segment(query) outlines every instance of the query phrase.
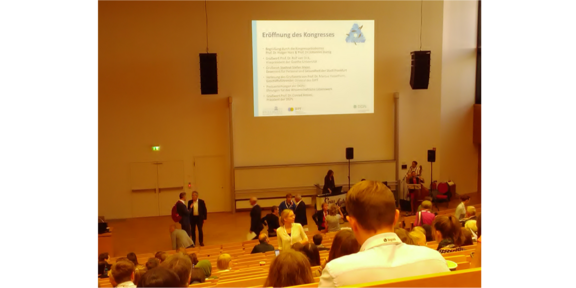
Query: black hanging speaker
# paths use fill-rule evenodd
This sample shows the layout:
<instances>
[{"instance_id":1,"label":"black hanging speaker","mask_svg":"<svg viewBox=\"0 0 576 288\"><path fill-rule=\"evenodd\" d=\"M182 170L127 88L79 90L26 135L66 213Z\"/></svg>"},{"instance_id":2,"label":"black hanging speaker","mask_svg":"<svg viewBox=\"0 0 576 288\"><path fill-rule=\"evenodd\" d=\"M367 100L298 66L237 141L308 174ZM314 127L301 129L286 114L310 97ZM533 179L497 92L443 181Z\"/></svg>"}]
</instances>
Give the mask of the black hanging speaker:
<instances>
[{"instance_id":1,"label":"black hanging speaker","mask_svg":"<svg viewBox=\"0 0 576 288\"><path fill-rule=\"evenodd\" d=\"M412 51L411 54L411 71L410 84L413 89L428 89L430 74L430 61L431 51Z\"/></svg>"},{"instance_id":2,"label":"black hanging speaker","mask_svg":"<svg viewBox=\"0 0 576 288\"><path fill-rule=\"evenodd\" d=\"M352 160L354 157L354 149L353 147L350 147L346 148L346 159L348 160Z\"/></svg>"},{"instance_id":3,"label":"black hanging speaker","mask_svg":"<svg viewBox=\"0 0 576 288\"><path fill-rule=\"evenodd\" d=\"M200 53L200 67L201 89L201 95L210 94L218 94L217 71L217 53Z\"/></svg>"},{"instance_id":4,"label":"black hanging speaker","mask_svg":"<svg viewBox=\"0 0 576 288\"><path fill-rule=\"evenodd\" d=\"M435 162L436 152L435 150L428 150L428 162Z\"/></svg>"}]
</instances>

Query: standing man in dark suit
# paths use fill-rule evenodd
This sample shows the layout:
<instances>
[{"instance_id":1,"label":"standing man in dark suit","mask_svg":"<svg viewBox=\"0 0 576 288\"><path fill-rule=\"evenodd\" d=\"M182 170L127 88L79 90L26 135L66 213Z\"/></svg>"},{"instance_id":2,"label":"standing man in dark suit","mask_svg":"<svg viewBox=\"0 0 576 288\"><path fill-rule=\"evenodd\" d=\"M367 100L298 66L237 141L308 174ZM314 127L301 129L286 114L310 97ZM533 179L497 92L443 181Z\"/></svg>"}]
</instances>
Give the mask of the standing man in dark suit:
<instances>
[{"instance_id":1,"label":"standing man in dark suit","mask_svg":"<svg viewBox=\"0 0 576 288\"><path fill-rule=\"evenodd\" d=\"M250 197L250 205L252 205L253 206L251 210L250 215L251 219L250 232L253 232L257 235L252 239L258 239L258 237L263 228L263 226L261 220L262 219L260 206L257 203L257 199L256 197L252 197L251 199Z\"/></svg>"},{"instance_id":2,"label":"standing man in dark suit","mask_svg":"<svg viewBox=\"0 0 576 288\"><path fill-rule=\"evenodd\" d=\"M180 223L182 228L190 237L191 233L191 227L190 220L191 214L189 210L186 205L186 194L187 193L183 192L179 194L180 199L177 203L176 206L177 212L181 218L182 219L178 222Z\"/></svg>"},{"instance_id":3,"label":"standing man in dark suit","mask_svg":"<svg viewBox=\"0 0 576 288\"><path fill-rule=\"evenodd\" d=\"M268 226L268 236L271 237L276 237L277 235L276 230L280 227L279 222L278 206L272 206L271 211L271 213L267 214L263 219L262 217L262 222L263 224Z\"/></svg>"},{"instance_id":4,"label":"standing man in dark suit","mask_svg":"<svg viewBox=\"0 0 576 288\"><path fill-rule=\"evenodd\" d=\"M313 219L318 227L318 230L321 231L325 230L326 226L326 217L328 214L328 203L324 202L323 204L322 202L322 210L317 211L313 216Z\"/></svg>"},{"instance_id":5,"label":"standing man in dark suit","mask_svg":"<svg viewBox=\"0 0 576 288\"><path fill-rule=\"evenodd\" d=\"M191 237L194 243L199 243L196 240L196 236L195 232L197 226L198 227L199 239L200 246L204 246L203 239L203 232L202 227L207 218L207 209L205 203L202 199L198 199L199 193L196 191L192 191L192 200L188 201L188 206L190 210L190 215L189 217L191 225Z\"/></svg>"},{"instance_id":6,"label":"standing man in dark suit","mask_svg":"<svg viewBox=\"0 0 576 288\"><path fill-rule=\"evenodd\" d=\"M301 195L299 194L295 195L296 208L294 212L295 214L295 223L299 223L303 226L307 225L306 205L302 199Z\"/></svg>"}]
</instances>

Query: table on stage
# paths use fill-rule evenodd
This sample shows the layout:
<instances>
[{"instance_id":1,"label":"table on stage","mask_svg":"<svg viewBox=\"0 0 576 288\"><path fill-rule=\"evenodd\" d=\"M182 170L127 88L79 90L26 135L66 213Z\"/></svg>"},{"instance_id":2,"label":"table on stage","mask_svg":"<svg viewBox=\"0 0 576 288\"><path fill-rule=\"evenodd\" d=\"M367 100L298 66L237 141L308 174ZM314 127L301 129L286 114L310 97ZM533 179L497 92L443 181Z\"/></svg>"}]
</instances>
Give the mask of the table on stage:
<instances>
[{"instance_id":1,"label":"table on stage","mask_svg":"<svg viewBox=\"0 0 576 288\"><path fill-rule=\"evenodd\" d=\"M98 254L104 253L107 252L112 257L114 256L113 241L113 237L112 232L105 232L107 233L99 234L98 237Z\"/></svg>"}]
</instances>

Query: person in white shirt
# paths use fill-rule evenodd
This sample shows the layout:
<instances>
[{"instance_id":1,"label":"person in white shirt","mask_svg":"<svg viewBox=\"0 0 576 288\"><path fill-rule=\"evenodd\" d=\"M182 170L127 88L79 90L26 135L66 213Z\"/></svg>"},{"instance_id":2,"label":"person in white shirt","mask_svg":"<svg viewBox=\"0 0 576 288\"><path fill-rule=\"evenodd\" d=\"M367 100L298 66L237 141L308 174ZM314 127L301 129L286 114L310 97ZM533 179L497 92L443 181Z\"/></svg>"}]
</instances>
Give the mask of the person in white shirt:
<instances>
[{"instance_id":1,"label":"person in white shirt","mask_svg":"<svg viewBox=\"0 0 576 288\"><path fill-rule=\"evenodd\" d=\"M403 243L393 231L399 217L399 212L396 208L393 194L383 183L374 181L361 181L351 188L346 197L346 204L349 214L347 218L361 248L358 253L345 256L335 259L326 264L320 279L319 287L334 287L359 284L377 281L445 272L449 271L446 262L439 252L427 247L408 245Z\"/></svg>"},{"instance_id":2,"label":"person in white shirt","mask_svg":"<svg viewBox=\"0 0 576 288\"><path fill-rule=\"evenodd\" d=\"M112 266L111 270L111 274L110 281L113 287L138 287L133 283L135 276L134 272L135 268L133 263L127 259L125 260L119 260Z\"/></svg>"},{"instance_id":3,"label":"person in white shirt","mask_svg":"<svg viewBox=\"0 0 576 288\"><path fill-rule=\"evenodd\" d=\"M457 207L455 211L455 215L458 220L461 220L465 218L466 216L466 206L468 203L470 199L470 196L464 195L465 196L461 196L461 201L462 201Z\"/></svg>"},{"instance_id":4,"label":"person in white shirt","mask_svg":"<svg viewBox=\"0 0 576 288\"><path fill-rule=\"evenodd\" d=\"M308 238L304 231L302 226L298 223L294 223L295 219L295 215L292 210L286 209L281 213L280 221L282 226L277 229L278 249L282 251L290 249L293 244L299 242L303 244L308 243Z\"/></svg>"}]
</instances>

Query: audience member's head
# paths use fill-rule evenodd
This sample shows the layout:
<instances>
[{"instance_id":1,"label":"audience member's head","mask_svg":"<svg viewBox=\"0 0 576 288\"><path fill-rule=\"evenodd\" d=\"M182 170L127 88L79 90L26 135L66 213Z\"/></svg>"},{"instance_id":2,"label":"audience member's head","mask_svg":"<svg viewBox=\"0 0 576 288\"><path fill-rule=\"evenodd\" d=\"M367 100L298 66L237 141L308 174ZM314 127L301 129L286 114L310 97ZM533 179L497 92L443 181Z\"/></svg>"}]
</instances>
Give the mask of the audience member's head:
<instances>
[{"instance_id":1,"label":"audience member's head","mask_svg":"<svg viewBox=\"0 0 576 288\"><path fill-rule=\"evenodd\" d=\"M286 202L291 202L292 196L292 195L293 194L289 193L287 194L286 195Z\"/></svg>"},{"instance_id":2,"label":"audience member's head","mask_svg":"<svg viewBox=\"0 0 576 288\"><path fill-rule=\"evenodd\" d=\"M192 253L188 254L188 255L191 261L193 266L196 265L199 261L197 257L196 253Z\"/></svg>"},{"instance_id":3,"label":"audience member's head","mask_svg":"<svg viewBox=\"0 0 576 288\"><path fill-rule=\"evenodd\" d=\"M129 281L134 281L134 276L135 278L134 272L135 268L134 263L128 260L119 259L111 268L111 274L110 281L114 288L115 287L122 283Z\"/></svg>"},{"instance_id":4,"label":"audience member's head","mask_svg":"<svg viewBox=\"0 0 576 288\"><path fill-rule=\"evenodd\" d=\"M145 266L146 266L146 269L148 270L158 267L160 263L159 259L155 258L149 258Z\"/></svg>"},{"instance_id":5,"label":"audience member's head","mask_svg":"<svg viewBox=\"0 0 576 288\"><path fill-rule=\"evenodd\" d=\"M408 233L405 229L401 228L396 228L395 227L394 232L403 243L407 243L406 242L408 238Z\"/></svg>"},{"instance_id":6,"label":"audience member's head","mask_svg":"<svg viewBox=\"0 0 576 288\"><path fill-rule=\"evenodd\" d=\"M422 209L429 210L432 208L432 202L427 200L426 200L424 201L423 201L421 205L422 205Z\"/></svg>"},{"instance_id":7,"label":"audience member's head","mask_svg":"<svg viewBox=\"0 0 576 288\"><path fill-rule=\"evenodd\" d=\"M481 214L479 214L476 221L477 231L477 236L480 237L481 235Z\"/></svg>"},{"instance_id":8,"label":"audience member's head","mask_svg":"<svg viewBox=\"0 0 576 288\"><path fill-rule=\"evenodd\" d=\"M278 207L274 205L273 207L272 205L271 212L273 214L278 215Z\"/></svg>"},{"instance_id":9,"label":"audience member's head","mask_svg":"<svg viewBox=\"0 0 576 288\"><path fill-rule=\"evenodd\" d=\"M203 270L206 277L210 277L211 275L212 266L210 261L208 260L201 260L196 264L195 268L198 268Z\"/></svg>"},{"instance_id":10,"label":"audience member's head","mask_svg":"<svg viewBox=\"0 0 576 288\"><path fill-rule=\"evenodd\" d=\"M464 227L468 229L470 229L476 233L478 229L477 228L477 220L469 220L465 222L465 226Z\"/></svg>"},{"instance_id":11,"label":"audience member's head","mask_svg":"<svg viewBox=\"0 0 576 288\"><path fill-rule=\"evenodd\" d=\"M323 202L325 203L322 203L322 210L324 211L328 211L329 204L327 202Z\"/></svg>"},{"instance_id":12,"label":"audience member's head","mask_svg":"<svg viewBox=\"0 0 576 288\"><path fill-rule=\"evenodd\" d=\"M257 197L252 197L249 199L250 205L254 206L257 202Z\"/></svg>"},{"instance_id":13,"label":"audience member's head","mask_svg":"<svg viewBox=\"0 0 576 288\"><path fill-rule=\"evenodd\" d=\"M148 270L144 267L136 267L134 273L134 278L133 283L137 286L141 278L147 271Z\"/></svg>"},{"instance_id":14,"label":"audience member's head","mask_svg":"<svg viewBox=\"0 0 576 288\"><path fill-rule=\"evenodd\" d=\"M193 191L192 194L192 199L193 201L197 201L198 197L199 197L199 193L197 191Z\"/></svg>"},{"instance_id":15,"label":"audience member's head","mask_svg":"<svg viewBox=\"0 0 576 288\"><path fill-rule=\"evenodd\" d=\"M190 279L190 283L188 284L204 283L206 278L205 271L204 273L203 269L197 268L192 268L191 273Z\"/></svg>"},{"instance_id":16,"label":"audience member's head","mask_svg":"<svg viewBox=\"0 0 576 288\"><path fill-rule=\"evenodd\" d=\"M281 214L280 220L280 224L282 225L291 224L293 223L295 219L295 216L294 212L290 209L284 209Z\"/></svg>"},{"instance_id":17,"label":"audience member's head","mask_svg":"<svg viewBox=\"0 0 576 288\"><path fill-rule=\"evenodd\" d=\"M185 192L181 192L179 195L179 197L181 200L185 200L186 196L186 193Z\"/></svg>"},{"instance_id":18,"label":"audience member's head","mask_svg":"<svg viewBox=\"0 0 576 288\"><path fill-rule=\"evenodd\" d=\"M180 287L186 287L189 285L190 275L192 267L192 264L189 256L181 253L177 253L170 256L164 261L160 265L160 266L171 270L175 272L178 276L180 280ZM152 271L156 269L152 269Z\"/></svg>"},{"instance_id":19,"label":"audience member's head","mask_svg":"<svg viewBox=\"0 0 576 288\"><path fill-rule=\"evenodd\" d=\"M335 204L331 204L333 205L330 205L329 214L330 216L334 216L338 214L338 208Z\"/></svg>"},{"instance_id":20,"label":"audience member's head","mask_svg":"<svg viewBox=\"0 0 576 288\"><path fill-rule=\"evenodd\" d=\"M230 254L222 254L218 257L217 262L217 268L220 270L226 270L230 269L230 263L232 259Z\"/></svg>"},{"instance_id":21,"label":"audience member's head","mask_svg":"<svg viewBox=\"0 0 576 288\"><path fill-rule=\"evenodd\" d=\"M304 254L296 251L286 250L279 254L279 256L274 259L270 266L268 276L263 287L282 287L313 283L314 279L312 273L310 263Z\"/></svg>"},{"instance_id":22,"label":"audience member's head","mask_svg":"<svg viewBox=\"0 0 576 288\"><path fill-rule=\"evenodd\" d=\"M456 246L461 246L462 242L461 225L457 218L451 215L447 216L441 215L443 216L437 216L434 221L432 226L433 226L434 233L437 243L445 239L451 239Z\"/></svg>"},{"instance_id":23,"label":"audience member's head","mask_svg":"<svg viewBox=\"0 0 576 288\"><path fill-rule=\"evenodd\" d=\"M399 212L396 208L395 199L390 189L380 182L366 180L355 184L348 192L346 198L346 207L349 214L348 219L351 227L354 232L360 246L369 238L375 235L387 232L392 232L395 224L399 218Z\"/></svg>"},{"instance_id":24,"label":"audience member's head","mask_svg":"<svg viewBox=\"0 0 576 288\"><path fill-rule=\"evenodd\" d=\"M322 234L318 233L313 236L313 240L314 244L318 246L322 244L323 238Z\"/></svg>"},{"instance_id":25,"label":"audience member's head","mask_svg":"<svg viewBox=\"0 0 576 288\"><path fill-rule=\"evenodd\" d=\"M304 246L302 243L298 242L297 242L293 244L292 243L291 249L293 249L293 250L301 252Z\"/></svg>"},{"instance_id":26,"label":"audience member's head","mask_svg":"<svg viewBox=\"0 0 576 288\"><path fill-rule=\"evenodd\" d=\"M356 253L360 250L360 246L355 236L353 231L348 229L340 230L335 236L332 245L330 249L328 258L327 262L329 262L340 257Z\"/></svg>"},{"instance_id":27,"label":"audience member's head","mask_svg":"<svg viewBox=\"0 0 576 288\"><path fill-rule=\"evenodd\" d=\"M296 202L299 202L302 198L303 197L299 194L296 194L294 198Z\"/></svg>"},{"instance_id":28,"label":"audience member's head","mask_svg":"<svg viewBox=\"0 0 576 288\"><path fill-rule=\"evenodd\" d=\"M424 223L421 227L425 230L426 240L428 242L435 241L434 239L431 225L425 224Z\"/></svg>"},{"instance_id":29,"label":"audience member's head","mask_svg":"<svg viewBox=\"0 0 576 288\"><path fill-rule=\"evenodd\" d=\"M260 244L263 244L268 243L268 236L264 233L260 233L259 237L258 238Z\"/></svg>"},{"instance_id":30,"label":"audience member's head","mask_svg":"<svg viewBox=\"0 0 576 288\"><path fill-rule=\"evenodd\" d=\"M425 235L426 235L426 230L420 226L417 226L413 228L412 231L418 231Z\"/></svg>"},{"instance_id":31,"label":"audience member's head","mask_svg":"<svg viewBox=\"0 0 576 288\"><path fill-rule=\"evenodd\" d=\"M469 204L468 203L470 199L470 196L466 195L464 195L460 197L461 201L465 203L465 204Z\"/></svg>"},{"instance_id":32,"label":"audience member's head","mask_svg":"<svg viewBox=\"0 0 576 288\"><path fill-rule=\"evenodd\" d=\"M414 230L408 233L408 238L406 243L408 244L420 246L426 246L426 238L425 234L420 231L416 230Z\"/></svg>"},{"instance_id":33,"label":"audience member's head","mask_svg":"<svg viewBox=\"0 0 576 288\"><path fill-rule=\"evenodd\" d=\"M103 261L107 262L111 260L110 259L109 253L100 253L98 259L99 257L99 262L105 262Z\"/></svg>"},{"instance_id":34,"label":"audience member's head","mask_svg":"<svg viewBox=\"0 0 576 288\"><path fill-rule=\"evenodd\" d=\"M157 267L147 271L141 278L136 287L181 287L180 279L177 274L173 271L169 269L162 267Z\"/></svg>"},{"instance_id":35,"label":"audience member's head","mask_svg":"<svg viewBox=\"0 0 576 288\"><path fill-rule=\"evenodd\" d=\"M128 253L126 258L127 258L135 264L133 265L137 265L139 264L137 258L136 254L132 252L131 252L129 253Z\"/></svg>"},{"instance_id":36,"label":"audience member's head","mask_svg":"<svg viewBox=\"0 0 576 288\"><path fill-rule=\"evenodd\" d=\"M306 243L303 247L300 252L301 252L307 257L309 261L311 266L320 266L320 256L319 251L316 245L312 243Z\"/></svg>"},{"instance_id":37,"label":"audience member's head","mask_svg":"<svg viewBox=\"0 0 576 288\"><path fill-rule=\"evenodd\" d=\"M166 260L167 257L166 252L162 251L158 251L155 255L155 259L156 257L160 262L161 263Z\"/></svg>"},{"instance_id":38,"label":"audience member's head","mask_svg":"<svg viewBox=\"0 0 576 288\"><path fill-rule=\"evenodd\" d=\"M467 213L468 217L471 217L476 215L476 208L473 206L468 206L466 210L467 210Z\"/></svg>"},{"instance_id":39,"label":"audience member's head","mask_svg":"<svg viewBox=\"0 0 576 288\"><path fill-rule=\"evenodd\" d=\"M461 230L463 241L462 246L472 245L474 244L473 242L472 233L468 228L462 227Z\"/></svg>"}]
</instances>

